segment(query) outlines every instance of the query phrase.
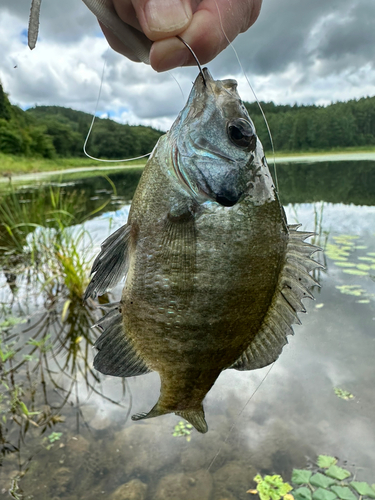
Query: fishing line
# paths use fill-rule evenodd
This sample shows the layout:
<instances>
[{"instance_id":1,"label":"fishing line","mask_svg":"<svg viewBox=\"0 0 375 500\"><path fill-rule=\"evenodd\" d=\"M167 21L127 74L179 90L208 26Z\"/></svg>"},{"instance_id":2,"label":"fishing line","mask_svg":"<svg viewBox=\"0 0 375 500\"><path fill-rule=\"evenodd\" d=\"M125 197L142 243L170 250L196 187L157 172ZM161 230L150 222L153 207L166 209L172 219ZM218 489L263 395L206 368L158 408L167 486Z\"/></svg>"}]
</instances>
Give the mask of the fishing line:
<instances>
[{"instance_id":1,"label":"fishing line","mask_svg":"<svg viewBox=\"0 0 375 500\"><path fill-rule=\"evenodd\" d=\"M252 394L250 396L241 410L237 415L225 439L222 443L219 449L213 458L207 469L207 471L209 471L218 457L227 441L228 441L229 437L236 425L238 420L241 416L252 399L264 382L268 376L272 369L275 363L276 362L273 362L263 378Z\"/></svg>"},{"instance_id":2,"label":"fishing line","mask_svg":"<svg viewBox=\"0 0 375 500\"><path fill-rule=\"evenodd\" d=\"M214 0L218 14L220 23L221 29L229 45L234 52L235 55L242 72L254 96L260 110L266 126L271 144L272 151L273 157L273 163L275 179L275 183L277 192L279 192L277 173L276 164L274 144L270 128L267 120L260 103L254 90L245 72L242 64L235 48L229 39L224 29L223 25L220 11L217 2Z\"/></svg>"},{"instance_id":3,"label":"fishing line","mask_svg":"<svg viewBox=\"0 0 375 500\"><path fill-rule=\"evenodd\" d=\"M91 159L102 162L113 163L126 162L143 158L149 156L151 152L140 156L128 159L117 159L113 160L107 159L102 159L94 157L87 153L86 148L95 120L101 95L104 78L104 75L106 66L109 47L108 47L105 53L100 85L95 109L89 130L86 137L83 147L83 151L85 155Z\"/></svg>"}]
</instances>

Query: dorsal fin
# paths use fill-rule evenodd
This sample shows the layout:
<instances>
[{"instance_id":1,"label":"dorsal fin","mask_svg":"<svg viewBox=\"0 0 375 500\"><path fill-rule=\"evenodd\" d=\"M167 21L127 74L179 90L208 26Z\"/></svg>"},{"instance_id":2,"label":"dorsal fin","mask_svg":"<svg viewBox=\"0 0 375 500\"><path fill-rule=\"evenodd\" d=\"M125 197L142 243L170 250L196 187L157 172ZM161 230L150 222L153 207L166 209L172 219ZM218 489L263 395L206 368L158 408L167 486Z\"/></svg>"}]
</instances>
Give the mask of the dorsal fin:
<instances>
[{"instance_id":1,"label":"dorsal fin","mask_svg":"<svg viewBox=\"0 0 375 500\"><path fill-rule=\"evenodd\" d=\"M126 377L141 375L151 371L134 349L125 334L120 306L116 304L116 307L103 317L99 321L95 326L99 326L104 331L93 346L99 350L94 359L94 368L104 374L113 376Z\"/></svg>"},{"instance_id":2,"label":"dorsal fin","mask_svg":"<svg viewBox=\"0 0 375 500\"><path fill-rule=\"evenodd\" d=\"M91 270L92 278L85 292L83 299L85 302L90 296L103 295L109 289L114 287L126 274L128 269L128 250L131 226L127 224L120 228L111 235L102 243L100 252L94 262Z\"/></svg>"},{"instance_id":3,"label":"dorsal fin","mask_svg":"<svg viewBox=\"0 0 375 500\"><path fill-rule=\"evenodd\" d=\"M292 323L300 324L297 312L306 312L301 300L306 297L313 298L309 288L320 285L308 274L311 270L323 266L312 259L311 255L321 249L304 241L307 237L311 237L315 233L308 233L297 230L300 225L289 225L289 239L286 252L285 262L282 268L275 293L272 302L259 331L248 347L234 364L229 367L239 370L251 370L261 368L274 362L279 356L284 345L288 343L287 335L293 334Z\"/></svg>"}]
</instances>

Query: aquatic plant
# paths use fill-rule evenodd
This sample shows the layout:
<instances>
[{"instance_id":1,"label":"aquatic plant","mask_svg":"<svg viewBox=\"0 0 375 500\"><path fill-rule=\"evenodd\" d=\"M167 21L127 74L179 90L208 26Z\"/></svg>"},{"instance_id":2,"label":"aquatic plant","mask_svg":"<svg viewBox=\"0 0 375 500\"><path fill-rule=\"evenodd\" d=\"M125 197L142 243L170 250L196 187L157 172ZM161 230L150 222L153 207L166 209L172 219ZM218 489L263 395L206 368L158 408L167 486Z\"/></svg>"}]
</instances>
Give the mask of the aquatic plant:
<instances>
[{"instance_id":1,"label":"aquatic plant","mask_svg":"<svg viewBox=\"0 0 375 500\"><path fill-rule=\"evenodd\" d=\"M186 437L186 441L190 442L191 438L191 434L193 427L192 425L183 421L181 421L174 427L174 431L172 435L175 437Z\"/></svg>"},{"instance_id":2,"label":"aquatic plant","mask_svg":"<svg viewBox=\"0 0 375 500\"><path fill-rule=\"evenodd\" d=\"M256 490L250 490L247 492L254 494L258 494L261 500L278 500L282 498L285 500L293 500L292 496L287 494L293 489L291 485L285 482L280 475L267 475L263 477L259 474L254 477L254 481L258 484Z\"/></svg>"},{"instance_id":3,"label":"aquatic plant","mask_svg":"<svg viewBox=\"0 0 375 500\"><path fill-rule=\"evenodd\" d=\"M354 395L347 391L337 387L335 387L334 390L335 394L340 398L345 400L349 400L354 398Z\"/></svg>"},{"instance_id":4,"label":"aquatic plant","mask_svg":"<svg viewBox=\"0 0 375 500\"><path fill-rule=\"evenodd\" d=\"M328 455L319 455L317 459L316 464L305 469L294 469L292 473L291 484L285 483L281 476L276 475L263 477L259 474L253 479L257 484L257 489L248 490L248 493L258 494L261 500L278 500L283 497L284 499L297 500L358 500L359 494L359 500L368 499L375 499L375 484L371 485L366 482L358 482L349 470L337 465L338 459Z\"/></svg>"}]
</instances>

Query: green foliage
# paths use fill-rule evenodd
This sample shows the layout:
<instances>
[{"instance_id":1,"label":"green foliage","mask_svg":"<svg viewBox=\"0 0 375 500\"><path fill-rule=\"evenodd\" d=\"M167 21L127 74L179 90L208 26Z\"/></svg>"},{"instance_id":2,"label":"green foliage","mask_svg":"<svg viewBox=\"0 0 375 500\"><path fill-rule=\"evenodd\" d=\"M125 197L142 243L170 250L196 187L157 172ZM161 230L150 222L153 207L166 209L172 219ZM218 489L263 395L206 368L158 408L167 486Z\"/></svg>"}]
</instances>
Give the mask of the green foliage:
<instances>
[{"instance_id":1,"label":"green foliage","mask_svg":"<svg viewBox=\"0 0 375 500\"><path fill-rule=\"evenodd\" d=\"M370 486L367 482L363 482L353 481L349 484L362 496L366 496L370 498L375 498L375 485Z\"/></svg>"},{"instance_id":2,"label":"green foliage","mask_svg":"<svg viewBox=\"0 0 375 500\"><path fill-rule=\"evenodd\" d=\"M275 475L271 476L267 475L263 478L259 473L254 479L257 484L257 491L261 500L278 500L286 495L293 489L291 485L285 482L280 475Z\"/></svg>"},{"instance_id":3,"label":"green foliage","mask_svg":"<svg viewBox=\"0 0 375 500\"><path fill-rule=\"evenodd\" d=\"M337 459L334 457L323 455L319 455L317 461L317 465L321 468L328 468L331 466L336 464L337 463Z\"/></svg>"},{"instance_id":4,"label":"green foliage","mask_svg":"<svg viewBox=\"0 0 375 500\"><path fill-rule=\"evenodd\" d=\"M350 489L349 487L345 486L335 486L335 485L331 487L332 491L342 500L357 500L357 498L354 494Z\"/></svg>"},{"instance_id":5,"label":"green foliage","mask_svg":"<svg viewBox=\"0 0 375 500\"><path fill-rule=\"evenodd\" d=\"M312 472L307 470L294 469L292 475L292 482L299 485L300 484L307 484L309 481L312 474Z\"/></svg>"},{"instance_id":6,"label":"green foliage","mask_svg":"<svg viewBox=\"0 0 375 500\"><path fill-rule=\"evenodd\" d=\"M25 111L16 106L11 105L0 83L0 152L7 154L20 155L28 157L40 157L52 159L56 157L84 157L83 146L92 118L89 114L57 106L38 106ZM162 132L149 127L122 125L110 120L97 118L89 142L89 150L92 155L98 157L119 159L142 155L151 152Z\"/></svg>"},{"instance_id":7,"label":"green foliage","mask_svg":"<svg viewBox=\"0 0 375 500\"><path fill-rule=\"evenodd\" d=\"M375 485L370 486L367 482L359 482L353 481L348 484L347 479L351 476L351 472L336 465L337 459L334 457L326 455L319 455L317 459L317 466L314 470L308 469L293 469L291 481L292 486L284 482L281 476L264 476L258 475L253 479L257 484L257 490L248 490L248 493L258 494L261 500L278 500L282 497L287 500L358 500L358 493L360 498L375 499ZM296 485L297 489L293 489Z\"/></svg>"},{"instance_id":8,"label":"green foliage","mask_svg":"<svg viewBox=\"0 0 375 500\"><path fill-rule=\"evenodd\" d=\"M347 391L343 389L336 387L334 389L335 394L336 394L340 399L349 400L354 398L354 395Z\"/></svg>"},{"instance_id":9,"label":"green foliage","mask_svg":"<svg viewBox=\"0 0 375 500\"><path fill-rule=\"evenodd\" d=\"M335 484L335 480L322 474L318 472L312 476L310 480L310 484L316 487L327 488L333 484Z\"/></svg>"},{"instance_id":10,"label":"green foliage","mask_svg":"<svg viewBox=\"0 0 375 500\"><path fill-rule=\"evenodd\" d=\"M276 151L305 151L317 149L339 148L351 146L375 145L375 97L368 97L346 102L337 102L325 107L313 105L309 106L287 105L277 106L273 103L260 103L266 116L271 130ZM267 152L271 148L267 130L257 103L245 103Z\"/></svg>"},{"instance_id":11,"label":"green foliage","mask_svg":"<svg viewBox=\"0 0 375 500\"><path fill-rule=\"evenodd\" d=\"M186 441L190 442L191 438L191 432L193 428L193 426L189 423L183 422L185 421L181 421L174 427L174 431L172 435L175 437L186 437Z\"/></svg>"},{"instance_id":12,"label":"green foliage","mask_svg":"<svg viewBox=\"0 0 375 500\"><path fill-rule=\"evenodd\" d=\"M326 475L334 479L341 481L347 478L351 475L351 473L345 469L341 468L336 465L331 465L325 472Z\"/></svg>"},{"instance_id":13,"label":"green foliage","mask_svg":"<svg viewBox=\"0 0 375 500\"><path fill-rule=\"evenodd\" d=\"M293 496L295 500L312 500L312 494L311 490L307 487L301 487L293 491Z\"/></svg>"}]
</instances>

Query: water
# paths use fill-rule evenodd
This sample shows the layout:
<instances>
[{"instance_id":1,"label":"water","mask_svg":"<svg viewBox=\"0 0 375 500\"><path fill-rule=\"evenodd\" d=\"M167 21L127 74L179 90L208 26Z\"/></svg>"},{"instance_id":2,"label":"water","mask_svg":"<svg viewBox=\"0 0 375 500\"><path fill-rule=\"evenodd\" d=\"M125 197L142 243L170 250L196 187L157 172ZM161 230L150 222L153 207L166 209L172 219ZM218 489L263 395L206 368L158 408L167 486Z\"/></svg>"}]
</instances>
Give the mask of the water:
<instances>
[{"instance_id":1,"label":"water","mask_svg":"<svg viewBox=\"0 0 375 500\"><path fill-rule=\"evenodd\" d=\"M375 396L374 391L375 369L375 162L326 163L278 166L279 184L289 223L301 222L304 229L317 231L317 243L327 248L324 261L326 268L318 275L323 288L314 290L315 302L305 301L308 313L301 316L302 326L295 326L295 333L274 366L252 372L224 371L204 402L209 431L206 435L171 436L180 419L173 414L133 424L128 415L148 410L154 405L159 389L159 376L154 373L125 380L102 376L92 369L92 347L98 332L89 328L99 313L92 307L82 308L80 303L71 304L63 316L67 297L62 290L58 301L31 287L26 275L18 277L16 283L2 274L0 281L3 319L16 316L27 320L3 331L2 351L20 349L11 361L13 367L34 349L33 360L23 363L15 372L12 380L4 375L9 366L7 360L3 365L2 380L12 385L7 389L3 384L0 421L3 462L0 472L0 499L12 491L13 498L54 499L118 499L239 500L251 498L246 491L254 486L252 480L255 474L278 473L288 480L294 467L303 468L322 453L339 457L359 480L375 483ZM84 224L92 239L87 252L95 255L102 240L125 221L135 182L124 173L112 177L119 191L100 215L92 218ZM64 190L84 190L87 214L98 207L108 193L104 180L94 178L64 186ZM38 415L22 415L17 398L25 402L28 412L39 411ZM120 286L111 298L119 298ZM43 344L36 345L47 335Z\"/></svg>"}]
</instances>

